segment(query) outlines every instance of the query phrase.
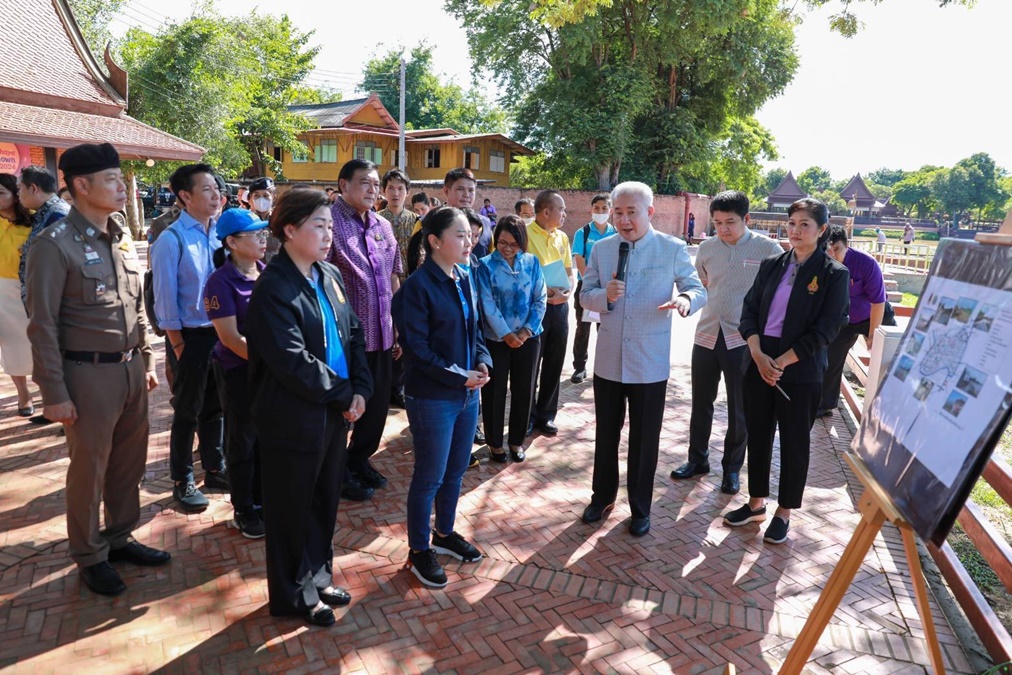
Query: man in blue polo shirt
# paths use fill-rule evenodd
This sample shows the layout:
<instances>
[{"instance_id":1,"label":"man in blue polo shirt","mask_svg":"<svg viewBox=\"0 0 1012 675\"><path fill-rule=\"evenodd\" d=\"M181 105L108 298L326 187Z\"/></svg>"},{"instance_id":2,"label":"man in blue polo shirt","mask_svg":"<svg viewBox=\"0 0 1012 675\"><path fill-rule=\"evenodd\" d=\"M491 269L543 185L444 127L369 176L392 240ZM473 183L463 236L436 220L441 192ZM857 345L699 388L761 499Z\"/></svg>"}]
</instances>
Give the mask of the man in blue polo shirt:
<instances>
[{"instance_id":1,"label":"man in blue polo shirt","mask_svg":"<svg viewBox=\"0 0 1012 675\"><path fill-rule=\"evenodd\" d=\"M583 322L583 308L579 299L583 281L583 274L587 266L594 243L606 237L616 234L616 229L609 222L611 206L610 197L606 194L598 194L592 198L592 220L574 234L572 249L573 259L578 271L578 284L574 295L577 324L574 340L573 353L574 372L570 381L579 384L587 378L586 366L589 352L590 322Z\"/></svg>"}]
</instances>

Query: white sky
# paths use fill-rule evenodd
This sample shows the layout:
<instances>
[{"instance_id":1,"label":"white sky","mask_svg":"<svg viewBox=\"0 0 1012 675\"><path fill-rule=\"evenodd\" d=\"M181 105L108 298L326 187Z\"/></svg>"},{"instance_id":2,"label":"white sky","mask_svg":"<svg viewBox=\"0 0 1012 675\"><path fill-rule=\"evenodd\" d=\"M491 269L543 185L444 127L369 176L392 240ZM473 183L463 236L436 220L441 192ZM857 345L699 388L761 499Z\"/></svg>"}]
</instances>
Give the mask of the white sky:
<instances>
[{"instance_id":1,"label":"white sky","mask_svg":"<svg viewBox=\"0 0 1012 675\"><path fill-rule=\"evenodd\" d=\"M801 66L786 92L759 111L758 119L774 133L782 158L772 164L799 172L815 164L828 168L836 179L882 167L915 169L924 164L949 165L976 152L989 152L999 165L1012 170L1012 137L1007 112L1012 106L1006 44L1012 20L1012 0L979 0L974 8L938 7L936 0L886 0L880 5L854 4L866 28L849 40L829 31L827 17L836 6L811 14L796 33ZM381 4L342 0L327 6L316 0L272 0L256 3L263 12L286 13L301 30L317 29L312 43L322 46L310 84L340 89L351 98L366 60L400 44L410 48L424 38L433 46L435 69L465 87L471 83L470 63L464 30L443 11L443 0L389 0ZM162 6L153 0L133 0L112 26L119 33L129 22L152 31L164 18L183 19L192 9L184 2ZM217 9L227 16L251 12L250 0L216 0ZM383 25L388 16L397 16L397 21Z\"/></svg>"}]
</instances>

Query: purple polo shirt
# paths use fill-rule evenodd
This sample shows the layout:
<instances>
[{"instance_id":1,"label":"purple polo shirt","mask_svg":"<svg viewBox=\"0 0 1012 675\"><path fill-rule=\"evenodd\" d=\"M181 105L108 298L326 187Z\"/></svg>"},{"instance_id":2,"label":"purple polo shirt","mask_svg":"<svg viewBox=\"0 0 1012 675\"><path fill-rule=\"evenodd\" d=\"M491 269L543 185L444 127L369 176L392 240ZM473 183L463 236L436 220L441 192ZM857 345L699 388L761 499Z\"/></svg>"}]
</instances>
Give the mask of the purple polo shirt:
<instances>
[{"instance_id":1,"label":"purple polo shirt","mask_svg":"<svg viewBox=\"0 0 1012 675\"><path fill-rule=\"evenodd\" d=\"M385 351L393 346L393 325L391 313L392 286L391 279L393 274L403 274L397 242L391 224L371 210L362 218L354 208L339 197L332 206L333 228L334 236L328 261L337 266L341 272L350 304L363 328L367 352Z\"/></svg>"},{"instance_id":2,"label":"purple polo shirt","mask_svg":"<svg viewBox=\"0 0 1012 675\"><path fill-rule=\"evenodd\" d=\"M204 309L210 320L235 316L238 332L243 335L248 306L255 281L241 274L231 261L227 261L210 275L204 286ZM214 348L214 354L225 370L231 369L246 364L246 360L241 357L228 348L219 339ZM265 266L258 260L257 265L261 272Z\"/></svg>"},{"instance_id":3,"label":"purple polo shirt","mask_svg":"<svg viewBox=\"0 0 1012 675\"><path fill-rule=\"evenodd\" d=\"M849 247L845 256L844 264L850 272L850 283L849 287L850 297L849 324L856 324L870 319L871 305L885 302L887 298L882 271L875 259L865 252Z\"/></svg>"},{"instance_id":4,"label":"purple polo shirt","mask_svg":"<svg viewBox=\"0 0 1012 675\"><path fill-rule=\"evenodd\" d=\"M791 277L796 277L800 263L792 262L787 267L776 289L769 308L766 325L763 332L765 336L781 338L787 308L793 286Z\"/></svg>"}]
</instances>

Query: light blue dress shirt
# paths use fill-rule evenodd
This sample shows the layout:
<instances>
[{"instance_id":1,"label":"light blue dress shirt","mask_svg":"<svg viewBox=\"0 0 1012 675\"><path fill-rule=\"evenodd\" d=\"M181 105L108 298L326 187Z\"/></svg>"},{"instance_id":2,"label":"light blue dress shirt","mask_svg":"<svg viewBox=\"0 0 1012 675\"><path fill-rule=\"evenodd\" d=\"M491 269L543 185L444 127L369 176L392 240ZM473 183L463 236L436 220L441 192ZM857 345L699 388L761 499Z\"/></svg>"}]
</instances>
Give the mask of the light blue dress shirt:
<instances>
[{"instance_id":1,"label":"light blue dress shirt","mask_svg":"<svg viewBox=\"0 0 1012 675\"><path fill-rule=\"evenodd\" d=\"M215 268L213 260L214 251L221 247L213 219L208 230L184 210L177 221L158 237L151 248L151 264L156 316L159 328L163 330L175 330L211 326L203 305L204 285ZM179 234L178 238L168 231L170 229ZM179 237L185 248L180 251Z\"/></svg>"},{"instance_id":2,"label":"light blue dress shirt","mask_svg":"<svg viewBox=\"0 0 1012 675\"><path fill-rule=\"evenodd\" d=\"M496 249L492 254L481 258L477 271L479 297L484 321L484 334L487 340L502 341L507 334L526 328L536 337L543 331L542 322L546 309L547 291L539 261L533 254L517 251L512 268Z\"/></svg>"}]
</instances>

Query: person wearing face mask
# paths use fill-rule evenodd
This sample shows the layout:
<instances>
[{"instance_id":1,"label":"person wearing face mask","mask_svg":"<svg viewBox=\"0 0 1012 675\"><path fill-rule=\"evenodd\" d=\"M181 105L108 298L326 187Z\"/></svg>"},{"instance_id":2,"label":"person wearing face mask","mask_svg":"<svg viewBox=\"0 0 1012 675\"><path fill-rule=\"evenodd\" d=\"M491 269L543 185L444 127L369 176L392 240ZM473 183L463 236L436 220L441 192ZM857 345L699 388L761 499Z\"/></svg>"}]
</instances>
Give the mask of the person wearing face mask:
<instances>
[{"instance_id":1,"label":"person wearing face mask","mask_svg":"<svg viewBox=\"0 0 1012 675\"><path fill-rule=\"evenodd\" d=\"M594 243L606 237L616 234L616 230L609 222L611 204L609 194L598 194L592 198L592 220L574 234L572 248L573 260L578 272L578 281L574 297L575 301L576 325L573 348L573 360L574 372L570 381L575 384L581 383L587 378L586 366L588 358L590 333L590 322L583 322L584 310L579 298L583 282L583 277Z\"/></svg>"},{"instance_id":2,"label":"person wearing face mask","mask_svg":"<svg viewBox=\"0 0 1012 675\"><path fill-rule=\"evenodd\" d=\"M515 207L515 213L521 220L525 227L534 222L535 218L534 201L528 198L524 198L516 202Z\"/></svg>"},{"instance_id":3,"label":"person wearing face mask","mask_svg":"<svg viewBox=\"0 0 1012 675\"><path fill-rule=\"evenodd\" d=\"M247 199L251 210L260 220L269 221L273 208L276 191L274 180L268 177L263 177L255 180L250 184ZM271 234L268 238L267 249L263 261L267 264L280 249L281 242Z\"/></svg>"}]
</instances>

